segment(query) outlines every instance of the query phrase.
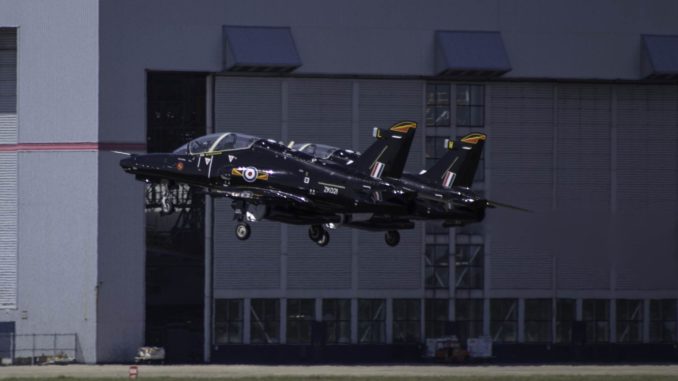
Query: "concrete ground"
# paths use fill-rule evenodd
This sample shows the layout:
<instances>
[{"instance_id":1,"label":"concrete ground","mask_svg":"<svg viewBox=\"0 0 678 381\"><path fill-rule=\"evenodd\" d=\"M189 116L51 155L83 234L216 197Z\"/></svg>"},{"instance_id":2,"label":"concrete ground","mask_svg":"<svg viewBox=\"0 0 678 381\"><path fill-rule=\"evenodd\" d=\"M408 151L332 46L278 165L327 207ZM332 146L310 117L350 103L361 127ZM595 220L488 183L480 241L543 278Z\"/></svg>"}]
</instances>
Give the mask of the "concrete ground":
<instances>
[{"instance_id":1,"label":"concrete ground","mask_svg":"<svg viewBox=\"0 0 678 381\"><path fill-rule=\"evenodd\" d=\"M246 365L140 365L138 369L139 377L206 378L256 377L289 376L293 377L328 376L390 376L413 377L452 376L515 376L538 375L654 375L674 376L678 375L678 365L619 365L611 366L573 365L496 366L445 366L435 365L351 366L268 366ZM47 377L90 377L127 378L130 365L49 365L47 366L16 366L0 367L0 378Z\"/></svg>"}]
</instances>

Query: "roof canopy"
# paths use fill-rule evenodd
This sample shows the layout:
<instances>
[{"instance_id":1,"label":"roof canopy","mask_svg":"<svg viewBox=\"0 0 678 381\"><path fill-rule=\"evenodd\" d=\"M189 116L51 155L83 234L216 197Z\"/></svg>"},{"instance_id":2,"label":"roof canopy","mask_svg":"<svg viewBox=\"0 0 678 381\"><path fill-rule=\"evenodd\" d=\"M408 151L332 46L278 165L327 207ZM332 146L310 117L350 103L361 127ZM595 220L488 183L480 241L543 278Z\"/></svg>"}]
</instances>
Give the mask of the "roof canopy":
<instances>
[{"instance_id":1,"label":"roof canopy","mask_svg":"<svg viewBox=\"0 0 678 381\"><path fill-rule=\"evenodd\" d=\"M642 35L642 45L643 43L641 68L643 77L656 79L661 78L665 78L669 79L678 78L678 36L672 35Z\"/></svg>"},{"instance_id":2,"label":"roof canopy","mask_svg":"<svg viewBox=\"0 0 678 381\"><path fill-rule=\"evenodd\" d=\"M511 70L509 59L501 36L499 32L435 31L435 74L442 76L469 77L492 77L501 75Z\"/></svg>"},{"instance_id":3,"label":"roof canopy","mask_svg":"<svg viewBox=\"0 0 678 381\"><path fill-rule=\"evenodd\" d=\"M225 58L224 70L228 71L251 72L289 72L302 65L296 46L289 27L261 27L239 26L224 26Z\"/></svg>"}]
</instances>

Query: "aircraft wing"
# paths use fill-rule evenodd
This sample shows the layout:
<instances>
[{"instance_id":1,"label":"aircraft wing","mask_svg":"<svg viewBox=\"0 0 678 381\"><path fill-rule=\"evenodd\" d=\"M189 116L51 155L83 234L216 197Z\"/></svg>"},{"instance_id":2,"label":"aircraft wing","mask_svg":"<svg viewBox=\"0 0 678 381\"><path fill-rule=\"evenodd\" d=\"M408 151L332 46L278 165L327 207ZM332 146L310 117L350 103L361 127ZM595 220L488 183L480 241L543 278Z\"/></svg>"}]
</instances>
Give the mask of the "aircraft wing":
<instances>
[{"instance_id":1,"label":"aircraft wing","mask_svg":"<svg viewBox=\"0 0 678 381\"><path fill-rule=\"evenodd\" d=\"M288 204L291 202L306 206L312 206L313 204L309 199L303 196L286 192L280 190L272 189L249 187L230 187L227 189L218 192L232 199L244 200L248 202L255 203L275 204L278 203Z\"/></svg>"}]
</instances>

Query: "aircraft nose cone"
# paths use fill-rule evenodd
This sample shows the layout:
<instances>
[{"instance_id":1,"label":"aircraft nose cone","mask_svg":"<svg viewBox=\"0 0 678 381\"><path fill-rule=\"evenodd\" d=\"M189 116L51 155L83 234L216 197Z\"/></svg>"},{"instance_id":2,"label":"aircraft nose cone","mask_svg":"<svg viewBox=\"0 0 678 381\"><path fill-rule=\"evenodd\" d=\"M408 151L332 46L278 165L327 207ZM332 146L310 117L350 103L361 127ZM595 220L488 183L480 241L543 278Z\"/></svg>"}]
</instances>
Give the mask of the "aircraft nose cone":
<instances>
[{"instance_id":1,"label":"aircraft nose cone","mask_svg":"<svg viewBox=\"0 0 678 381\"><path fill-rule=\"evenodd\" d=\"M136 160L135 159L134 157L130 156L130 157L123 159L120 162L120 166L126 171L130 171L135 165Z\"/></svg>"}]
</instances>

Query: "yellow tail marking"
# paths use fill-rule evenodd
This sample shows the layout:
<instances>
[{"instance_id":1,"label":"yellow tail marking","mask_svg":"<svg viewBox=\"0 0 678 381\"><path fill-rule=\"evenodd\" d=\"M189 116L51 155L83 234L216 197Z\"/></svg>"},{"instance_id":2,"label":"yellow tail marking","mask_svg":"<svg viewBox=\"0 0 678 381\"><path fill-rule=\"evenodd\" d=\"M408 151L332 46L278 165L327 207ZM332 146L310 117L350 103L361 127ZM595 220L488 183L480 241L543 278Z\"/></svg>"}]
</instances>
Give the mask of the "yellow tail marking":
<instances>
[{"instance_id":1,"label":"yellow tail marking","mask_svg":"<svg viewBox=\"0 0 678 381\"><path fill-rule=\"evenodd\" d=\"M400 122L394 125L389 129L392 131L397 132L406 133L411 129L416 129L417 125L417 123L416 122L408 121L403 121L405 122Z\"/></svg>"},{"instance_id":2,"label":"yellow tail marking","mask_svg":"<svg viewBox=\"0 0 678 381\"><path fill-rule=\"evenodd\" d=\"M476 144L481 140L486 140L486 136L485 134L477 133L472 133L468 135L467 135L461 139L461 142L471 144Z\"/></svg>"}]
</instances>

